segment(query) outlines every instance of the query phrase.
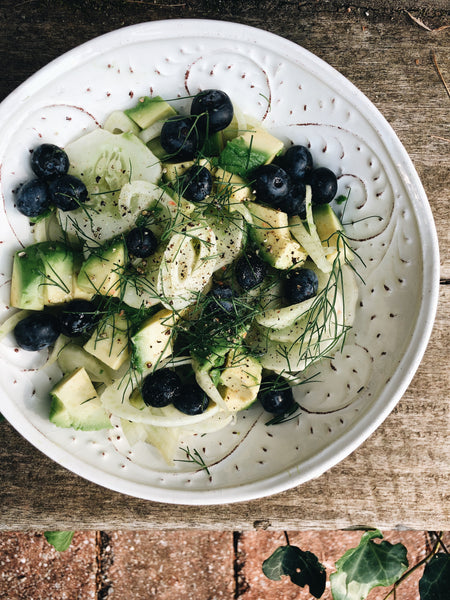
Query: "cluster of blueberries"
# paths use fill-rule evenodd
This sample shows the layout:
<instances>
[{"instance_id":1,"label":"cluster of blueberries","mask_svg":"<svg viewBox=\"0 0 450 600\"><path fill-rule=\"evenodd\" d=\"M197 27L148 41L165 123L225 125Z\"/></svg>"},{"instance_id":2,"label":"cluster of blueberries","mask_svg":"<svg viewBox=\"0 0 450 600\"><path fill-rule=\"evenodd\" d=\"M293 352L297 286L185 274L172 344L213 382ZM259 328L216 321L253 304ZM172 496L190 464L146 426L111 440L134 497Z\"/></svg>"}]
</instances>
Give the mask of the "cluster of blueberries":
<instances>
[{"instance_id":1,"label":"cluster of blueberries","mask_svg":"<svg viewBox=\"0 0 450 600\"><path fill-rule=\"evenodd\" d=\"M178 374L169 368L162 368L146 376L141 389L142 398L147 406L158 407L164 407L170 404L185 414L194 415L203 413L209 405L209 399L205 392L196 383L184 384ZM280 415L287 413L295 404L291 387L280 385L280 377L272 376L264 379L258 395L258 399L265 410L270 413Z\"/></svg>"},{"instance_id":2,"label":"cluster of blueberries","mask_svg":"<svg viewBox=\"0 0 450 600\"><path fill-rule=\"evenodd\" d=\"M177 161L192 160L202 147L207 137L224 129L232 122L234 112L232 104L228 95L221 90L209 89L198 93L193 99L191 104L190 115L175 115L171 117L164 123L161 131L160 140L161 145L168 155L175 157Z\"/></svg>"},{"instance_id":3,"label":"cluster of blueberries","mask_svg":"<svg viewBox=\"0 0 450 600\"><path fill-rule=\"evenodd\" d=\"M311 186L312 197L311 201L313 205L329 204L335 197L337 190L337 177L330 169L323 167L313 168L313 161L310 151L303 145L293 145L281 156L276 159L276 163L272 163L259 167L253 175L256 199L284 212L291 216L298 215L302 219L306 219L306 208L305 204L306 190L306 184Z\"/></svg>"},{"instance_id":4,"label":"cluster of blueberries","mask_svg":"<svg viewBox=\"0 0 450 600\"><path fill-rule=\"evenodd\" d=\"M64 305L56 313L47 311L35 312L21 320L16 326L14 330L15 339L19 347L29 351L37 351L52 345L61 333L69 337L78 337L92 330L99 320L99 314L96 305L92 302L81 299L76 299Z\"/></svg>"},{"instance_id":5,"label":"cluster of blueberries","mask_svg":"<svg viewBox=\"0 0 450 600\"><path fill-rule=\"evenodd\" d=\"M306 216L305 207L306 185L310 185L312 190L312 203L317 205L331 202L337 193L337 178L331 170L325 167L314 168L311 154L305 146L295 144L273 163L259 167L251 175L251 184L254 188L257 201L261 201L285 212L290 216L299 215L303 220ZM233 116L233 107L229 96L221 90L209 89L198 93L193 99L189 115L184 116L176 115L168 119L163 125L160 139L161 145L168 155L179 161L192 160L198 153L204 143L207 136L224 129L231 123ZM178 183L186 199L199 202L204 200L211 192L213 182L211 174L206 167L195 167L188 170L180 179Z\"/></svg>"},{"instance_id":6,"label":"cluster of blueberries","mask_svg":"<svg viewBox=\"0 0 450 600\"><path fill-rule=\"evenodd\" d=\"M161 131L160 140L161 145L169 157L173 158L180 162L194 159L203 146L207 137L224 129L230 124L233 118L234 110L229 96L223 90L209 89L200 92L194 97L191 104L190 115L176 115L171 117L164 123ZM188 200L201 203L211 193L213 181L210 171L204 167L193 166L179 178L177 184L182 196Z\"/></svg>"},{"instance_id":7,"label":"cluster of blueberries","mask_svg":"<svg viewBox=\"0 0 450 600\"><path fill-rule=\"evenodd\" d=\"M57 207L64 211L74 210L88 199L86 187L82 181L68 173L69 165L69 160L65 151L56 145L44 143L34 149L31 158L31 167L36 177L28 181L19 188L16 197L16 206L21 213L29 217L36 217L44 213L52 205Z\"/></svg>"}]
</instances>

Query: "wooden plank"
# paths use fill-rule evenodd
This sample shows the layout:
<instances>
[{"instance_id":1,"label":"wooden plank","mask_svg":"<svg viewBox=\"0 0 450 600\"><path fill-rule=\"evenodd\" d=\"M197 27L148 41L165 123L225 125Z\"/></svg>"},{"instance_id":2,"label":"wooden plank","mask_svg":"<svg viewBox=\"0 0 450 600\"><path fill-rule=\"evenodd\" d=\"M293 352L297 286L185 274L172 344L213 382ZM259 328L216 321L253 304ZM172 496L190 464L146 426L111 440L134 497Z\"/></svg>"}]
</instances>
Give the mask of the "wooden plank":
<instances>
[{"instance_id":1,"label":"wooden plank","mask_svg":"<svg viewBox=\"0 0 450 600\"><path fill-rule=\"evenodd\" d=\"M448 322L450 314L450 288L443 283L436 326L422 364L401 402L380 428L348 458L322 476L295 489L262 500L219 507L181 507L148 502L111 492L77 477L42 455L5 423L1 424L0 471L0 529L72 529L157 528L250 529L254 527L278 529L337 528L371 525L383 528L450 529L449 466ZM320 56L354 82L378 107L396 131L411 156L424 185L435 217L441 248L443 281L450 280L448 224L449 162L448 98L431 57L434 52L442 73L450 82L450 43L448 33L428 33L403 12L394 12L387 1L364 3L348 12L345 3L287 2L218 2L202 1L170 4L120 1L112 2L40 2L19 3L4 0L0 9L0 59L2 63L1 98L32 73L53 58L81 42L123 25L159 18L188 17L225 18L264 28L294 41ZM445 17L446 1L396 4L401 8L410 8L437 26Z\"/></svg>"}]
</instances>

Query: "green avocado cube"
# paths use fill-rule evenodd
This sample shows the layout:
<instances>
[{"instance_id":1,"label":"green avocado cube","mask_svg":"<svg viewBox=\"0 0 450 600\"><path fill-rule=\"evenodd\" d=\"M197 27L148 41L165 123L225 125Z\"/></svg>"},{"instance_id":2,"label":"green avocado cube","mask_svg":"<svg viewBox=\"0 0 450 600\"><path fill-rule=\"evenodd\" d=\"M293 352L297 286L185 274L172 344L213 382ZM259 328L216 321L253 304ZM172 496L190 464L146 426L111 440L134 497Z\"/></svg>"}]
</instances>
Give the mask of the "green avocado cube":
<instances>
[{"instance_id":1,"label":"green avocado cube","mask_svg":"<svg viewBox=\"0 0 450 600\"><path fill-rule=\"evenodd\" d=\"M44 265L40 254L30 247L26 249L18 251L14 254L10 297L10 303L13 307L32 310L43 310L44 304Z\"/></svg>"},{"instance_id":2,"label":"green avocado cube","mask_svg":"<svg viewBox=\"0 0 450 600\"><path fill-rule=\"evenodd\" d=\"M126 250L125 243L120 240L115 240L110 244L97 250L86 259L81 266L77 280L77 285L83 292L98 294L106 296L119 296L126 257Z\"/></svg>"},{"instance_id":3,"label":"green avocado cube","mask_svg":"<svg viewBox=\"0 0 450 600\"><path fill-rule=\"evenodd\" d=\"M171 116L175 115L176 111L164 100L159 95L152 98L146 96L139 98L137 105L135 107L125 110L124 113L138 125L141 129L145 129L158 121L164 120Z\"/></svg>"},{"instance_id":4,"label":"green avocado cube","mask_svg":"<svg viewBox=\"0 0 450 600\"><path fill-rule=\"evenodd\" d=\"M59 427L72 428L85 431L105 429L111 427L109 418L86 371L82 366L64 377L50 392L51 402L49 420Z\"/></svg>"},{"instance_id":5,"label":"green avocado cube","mask_svg":"<svg viewBox=\"0 0 450 600\"><path fill-rule=\"evenodd\" d=\"M245 177L252 171L261 165L269 163L282 151L284 146L282 141L273 136L262 128L256 127L252 127L250 130L235 138L227 142L226 146L219 156L219 166L226 171Z\"/></svg>"},{"instance_id":6,"label":"green avocado cube","mask_svg":"<svg viewBox=\"0 0 450 600\"><path fill-rule=\"evenodd\" d=\"M37 244L33 247L39 254L43 263L45 276L43 285L44 301L45 305L61 304L65 302L70 301L73 297L74 275L74 261L73 252L62 243L49 241Z\"/></svg>"},{"instance_id":7,"label":"green avocado cube","mask_svg":"<svg viewBox=\"0 0 450 600\"><path fill-rule=\"evenodd\" d=\"M131 337L132 353L132 363L137 370L141 373L152 369L162 360L172 355L173 343L172 329L178 316L169 309L162 309L145 321L135 335Z\"/></svg>"},{"instance_id":8,"label":"green avocado cube","mask_svg":"<svg viewBox=\"0 0 450 600\"><path fill-rule=\"evenodd\" d=\"M119 369L122 364L129 358L128 339L128 322L125 316L118 314L112 314L100 322L90 338L83 346L84 350L91 354L114 370Z\"/></svg>"},{"instance_id":9,"label":"green avocado cube","mask_svg":"<svg viewBox=\"0 0 450 600\"><path fill-rule=\"evenodd\" d=\"M258 246L262 257L275 268L283 270L301 266L307 258L307 254L300 244L293 238L290 232L288 215L284 212L267 207L257 203L249 202L247 206L253 218L253 224L250 228L250 235Z\"/></svg>"}]
</instances>

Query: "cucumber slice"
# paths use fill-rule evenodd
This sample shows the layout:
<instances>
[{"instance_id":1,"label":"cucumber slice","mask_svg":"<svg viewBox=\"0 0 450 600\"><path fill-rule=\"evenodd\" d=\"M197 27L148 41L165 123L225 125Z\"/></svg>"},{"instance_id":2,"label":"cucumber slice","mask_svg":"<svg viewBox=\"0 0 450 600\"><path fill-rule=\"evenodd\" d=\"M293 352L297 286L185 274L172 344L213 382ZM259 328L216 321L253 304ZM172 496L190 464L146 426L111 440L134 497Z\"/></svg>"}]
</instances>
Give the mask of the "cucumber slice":
<instances>
[{"instance_id":1,"label":"cucumber slice","mask_svg":"<svg viewBox=\"0 0 450 600\"><path fill-rule=\"evenodd\" d=\"M161 176L161 166L159 162L142 141L132 133L113 134L103 129L97 129L66 145L65 149L70 161L70 173L80 178L85 184L90 194L111 192L112 190L121 189L126 182L137 180L144 180L153 183L157 183Z\"/></svg>"},{"instance_id":2,"label":"cucumber slice","mask_svg":"<svg viewBox=\"0 0 450 600\"><path fill-rule=\"evenodd\" d=\"M91 240L104 241L120 233L131 226L141 211L156 203L163 192L155 185L161 176L161 166L158 160L138 137L131 133L115 134L99 128L67 145L65 149L70 159L70 173L81 179L86 185L90 200L74 211L57 211L60 224L72 239L78 239L84 242ZM134 181L140 184L131 185Z\"/></svg>"}]
</instances>

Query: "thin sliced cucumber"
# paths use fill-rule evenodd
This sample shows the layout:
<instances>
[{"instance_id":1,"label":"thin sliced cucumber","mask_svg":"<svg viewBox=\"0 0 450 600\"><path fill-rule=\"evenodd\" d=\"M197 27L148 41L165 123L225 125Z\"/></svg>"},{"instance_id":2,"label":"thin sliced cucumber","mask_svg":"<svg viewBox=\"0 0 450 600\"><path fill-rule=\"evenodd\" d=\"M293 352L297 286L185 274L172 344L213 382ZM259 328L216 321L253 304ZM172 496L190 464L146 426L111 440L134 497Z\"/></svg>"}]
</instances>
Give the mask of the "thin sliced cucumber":
<instances>
[{"instance_id":1,"label":"thin sliced cucumber","mask_svg":"<svg viewBox=\"0 0 450 600\"><path fill-rule=\"evenodd\" d=\"M161 177L161 166L158 160L138 137L131 133L115 134L101 129L97 129L64 147L70 159L70 173L81 179L87 187L89 200L73 211L58 211L58 216L61 226L70 238L93 244L91 240L104 241L124 231L132 225L140 212L155 203L163 192L155 185ZM138 190L133 185L132 192L125 186L137 181L142 184Z\"/></svg>"}]
</instances>

